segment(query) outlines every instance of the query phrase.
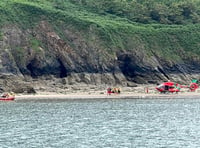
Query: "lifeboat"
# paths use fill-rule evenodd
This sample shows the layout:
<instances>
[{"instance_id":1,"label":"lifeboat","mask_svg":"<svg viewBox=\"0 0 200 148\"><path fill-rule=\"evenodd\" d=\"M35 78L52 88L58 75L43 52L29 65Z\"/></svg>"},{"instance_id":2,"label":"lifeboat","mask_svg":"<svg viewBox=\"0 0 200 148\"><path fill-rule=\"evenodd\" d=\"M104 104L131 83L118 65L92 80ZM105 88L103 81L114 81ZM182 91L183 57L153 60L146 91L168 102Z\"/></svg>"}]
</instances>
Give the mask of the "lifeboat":
<instances>
[{"instance_id":1,"label":"lifeboat","mask_svg":"<svg viewBox=\"0 0 200 148\"><path fill-rule=\"evenodd\" d=\"M14 93L3 93L0 97L0 101L12 101L16 98L15 97Z\"/></svg>"},{"instance_id":2,"label":"lifeboat","mask_svg":"<svg viewBox=\"0 0 200 148\"><path fill-rule=\"evenodd\" d=\"M0 101L12 101L16 98L14 96L11 96L7 97L0 97Z\"/></svg>"}]
</instances>

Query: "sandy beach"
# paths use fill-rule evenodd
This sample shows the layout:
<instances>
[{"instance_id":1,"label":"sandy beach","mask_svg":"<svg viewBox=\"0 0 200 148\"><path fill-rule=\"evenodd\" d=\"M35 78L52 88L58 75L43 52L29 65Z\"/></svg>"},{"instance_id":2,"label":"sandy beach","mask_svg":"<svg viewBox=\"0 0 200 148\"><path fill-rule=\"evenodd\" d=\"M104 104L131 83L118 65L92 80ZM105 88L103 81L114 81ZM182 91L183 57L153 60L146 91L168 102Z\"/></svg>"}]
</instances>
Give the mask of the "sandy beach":
<instances>
[{"instance_id":1,"label":"sandy beach","mask_svg":"<svg viewBox=\"0 0 200 148\"><path fill-rule=\"evenodd\" d=\"M200 98L200 93L198 90L195 92L191 92L185 91L177 93L179 94L174 93L166 94L160 94L159 92L153 91L148 92L148 93L144 91L145 92L139 92L135 91L129 92L131 91L126 91L119 94L114 94L108 95L106 91L87 92L81 92L65 93L47 92L39 92L35 94L17 94L15 98L15 100L19 101L20 100L41 100L39 99L46 100L56 100L60 99L64 100L83 99L155 99L164 98L168 99L179 98L185 98L183 99L192 98Z\"/></svg>"},{"instance_id":2,"label":"sandy beach","mask_svg":"<svg viewBox=\"0 0 200 148\"><path fill-rule=\"evenodd\" d=\"M16 101L25 100L41 100L39 99L46 100L59 100L57 99L67 100L72 99L70 100L77 99L146 99L167 98L167 99L174 98L200 98L200 89L198 89L194 92L191 92L187 89L183 88L178 94L174 93L165 94L161 94L155 89L156 85L139 85L136 87L121 87L121 93L119 94L113 94L109 95L108 96L106 87L85 86L85 87L82 86L78 88L74 89L67 89L51 91L41 91L39 88L36 92L36 94L16 94L15 99Z\"/></svg>"}]
</instances>

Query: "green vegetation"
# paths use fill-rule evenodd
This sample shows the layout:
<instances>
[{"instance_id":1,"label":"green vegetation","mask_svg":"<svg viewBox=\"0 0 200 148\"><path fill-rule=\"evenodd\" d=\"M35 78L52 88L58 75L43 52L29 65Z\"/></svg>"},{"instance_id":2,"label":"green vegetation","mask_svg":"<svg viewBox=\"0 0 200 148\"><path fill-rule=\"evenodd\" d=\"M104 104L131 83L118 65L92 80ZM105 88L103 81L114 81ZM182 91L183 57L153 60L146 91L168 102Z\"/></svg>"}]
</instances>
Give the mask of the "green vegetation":
<instances>
[{"instance_id":1,"label":"green vegetation","mask_svg":"<svg viewBox=\"0 0 200 148\"><path fill-rule=\"evenodd\" d=\"M24 52L25 54L25 49L20 47L17 47L16 50L13 51L13 55L19 60L15 61L18 63L16 64L23 67L25 63L25 59Z\"/></svg>"},{"instance_id":2,"label":"green vegetation","mask_svg":"<svg viewBox=\"0 0 200 148\"><path fill-rule=\"evenodd\" d=\"M37 53L39 53L41 51L39 47L41 46L41 45L40 41L35 38L31 38L29 42L30 42L30 45L33 50Z\"/></svg>"},{"instance_id":3,"label":"green vegetation","mask_svg":"<svg viewBox=\"0 0 200 148\"><path fill-rule=\"evenodd\" d=\"M105 0L100 1L98 0L72 0L70 1L78 5L85 6L86 8L90 8L90 10L100 14L110 14L115 15L121 17L123 17L135 22L146 23L151 23L172 24L178 24L199 23L200 21L200 1L196 0L113 0L115 1Z\"/></svg>"},{"instance_id":4,"label":"green vegetation","mask_svg":"<svg viewBox=\"0 0 200 148\"><path fill-rule=\"evenodd\" d=\"M200 57L200 49L199 51L200 43L200 2L197 0L143 0L145 1L137 0L87 0L14 0L10 1L6 0L1 0L0 5L0 25L3 26L9 24L14 24L24 29L33 28L37 25L39 21L44 20L48 21L60 35L65 40L67 40L63 33L63 29L67 28L79 32L82 37L84 37L87 42L93 43L94 37L98 38L98 42L99 48L105 49L110 53L120 50L144 50L150 56L156 54L170 60L171 59L180 60L184 58L195 57ZM33 48L37 50L37 49L41 43L35 39L31 39L30 43ZM183 53L185 57L181 57Z\"/></svg>"}]
</instances>

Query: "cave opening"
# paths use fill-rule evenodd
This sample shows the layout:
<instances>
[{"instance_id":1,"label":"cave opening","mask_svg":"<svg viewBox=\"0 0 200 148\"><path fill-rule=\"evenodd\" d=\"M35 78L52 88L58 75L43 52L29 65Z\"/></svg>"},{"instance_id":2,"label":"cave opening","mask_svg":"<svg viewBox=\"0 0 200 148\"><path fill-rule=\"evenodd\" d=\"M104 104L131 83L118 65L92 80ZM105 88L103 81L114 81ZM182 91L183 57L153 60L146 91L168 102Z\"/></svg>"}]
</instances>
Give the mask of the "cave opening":
<instances>
[{"instance_id":1,"label":"cave opening","mask_svg":"<svg viewBox=\"0 0 200 148\"><path fill-rule=\"evenodd\" d=\"M135 77L136 75L135 73L136 67L133 63L133 61L131 57L127 55L123 55L118 58L119 62L119 66L123 74L128 77L131 78Z\"/></svg>"},{"instance_id":2,"label":"cave opening","mask_svg":"<svg viewBox=\"0 0 200 148\"><path fill-rule=\"evenodd\" d=\"M62 78L66 77L67 75L67 70L63 63L59 58L58 60L59 64L60 64L59 68L60 72L59 77Z\"/></svg>"},{"instance_id":3,"label":"cave opening","mask_svg":"<svg viewBox=\"0 0 200 148\"><path fill-rule=\"evenodd\" d=\"M31 61L27 66L26 66L30 73L31 77L36 78L34 77L38 77L37 76L35 72L35 68L32 63Z\"/></svg>"}]
</instances>

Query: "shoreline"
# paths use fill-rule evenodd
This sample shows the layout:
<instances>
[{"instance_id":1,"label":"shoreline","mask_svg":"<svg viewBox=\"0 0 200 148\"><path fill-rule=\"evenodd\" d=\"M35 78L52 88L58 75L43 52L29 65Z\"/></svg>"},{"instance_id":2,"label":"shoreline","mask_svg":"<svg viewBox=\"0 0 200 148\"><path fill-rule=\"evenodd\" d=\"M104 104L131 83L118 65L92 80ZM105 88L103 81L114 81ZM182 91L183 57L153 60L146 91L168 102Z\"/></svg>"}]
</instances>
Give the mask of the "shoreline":
<instances>
[{"instance_id":1,"label":"shoreline","mask_svg":"<svg viewBox=\"0 0 200 148\"><path fill-rule=\"evenodd\" d=\"M68 93L70 94L55 93L41 92L43 93L31 94L17 94L15 97L15 101L26 100L77 100L100 99L159 99L166 98L164 99L183 98L185 99L190 98L199 98L200 100L200 93L196 92L182 92L178 94L169 94L151 93L139 93L131 92L118 94L114 94L108 95L105 93L104 94L96 93L90 94L92 93Z\"/></svg>"}]
</instances>

